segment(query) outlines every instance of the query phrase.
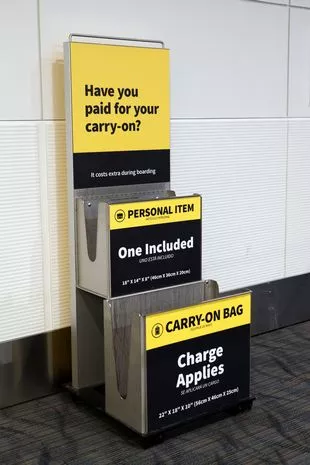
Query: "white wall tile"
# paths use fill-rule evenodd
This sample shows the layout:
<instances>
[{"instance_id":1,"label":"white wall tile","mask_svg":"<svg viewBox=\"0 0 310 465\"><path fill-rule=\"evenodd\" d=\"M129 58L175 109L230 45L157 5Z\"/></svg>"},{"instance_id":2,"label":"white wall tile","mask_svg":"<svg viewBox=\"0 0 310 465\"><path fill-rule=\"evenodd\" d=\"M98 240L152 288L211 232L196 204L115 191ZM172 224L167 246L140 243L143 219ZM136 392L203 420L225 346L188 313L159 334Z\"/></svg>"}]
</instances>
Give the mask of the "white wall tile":
<instances>
[{"instance_id":1,"label":"white wall tile","mask_svg":"<svg viewBox=\"0 0 310 465\"><path fill-rule=\"evenodd\" d=\"M41 220L40 168L39 151L39 137L37 123L2 123L0 125L0 151L1 155L0 184L0 209L1 213L0 238L0 342L39 333L45 330L45 320L42 229Z\"/></svg>"},{"instance_id":2,"label":"white wall tile","mask_svg":"<svg viewBox=\"0 0 310 465\"><path fill-rule=\"evenodd\" d=\"M290 48L289 71L289 116L294 117L305 117L310 116L310 10L291 8L290 29Z\"/></svg>"},{"instance_id":3,"label":"white wall tile","mask_svg":"<svg viewBox=\"0 0 310 465\"><path fill-rule=\"evenodd\" d=\"M172 121L172 185L178 194L197 192L203 195L203 277L217 280L221 290L231 290L237 288L283 278L284 274L286 172L287 128L285 120L227 120L191 121Z\"/></svg>"},{"instance_id":4,"label":"white wall tile","mask_svg":"<svg viewBox=\"0 0 310 465\"><path fill-rule=\"evenodd\" d=\"M310 120L297 119L289 122L288 167L287 215L286 272L286 276L291 276L310 272Z\"/></svg>"},{"instance_id":5,"label":"white wall tile","mask_svg":"<svg viewBox=\"0 0 310 465\"><path fill-rule=\"evenodd\" d=\"M85 2L73 0L55 0L51 2L40 0L40 12L44 119L64 118L63 61L63 43L71 32L76 32L101 35L155 39L162 39L171 51L171 71L172 117L180 118L286 116L287 72L288 9L274 5L236 0L197 0L193 3L177 0L149 2L142 0L116 0L112 2L105 0L89 0Z\"/></svg>"},{"instance_id":6,"label":"white wall tile","mask_svg":"<svg viewBox=\"0 0 310 465\"><path fill-rule=\"evenodd\" d=\"M41 118L40 75L40 68L39 57L37 4L37 0L0 0L0 60L1 64L0 83L0 120L32 120Z\"/></svg>"}]
</instances>

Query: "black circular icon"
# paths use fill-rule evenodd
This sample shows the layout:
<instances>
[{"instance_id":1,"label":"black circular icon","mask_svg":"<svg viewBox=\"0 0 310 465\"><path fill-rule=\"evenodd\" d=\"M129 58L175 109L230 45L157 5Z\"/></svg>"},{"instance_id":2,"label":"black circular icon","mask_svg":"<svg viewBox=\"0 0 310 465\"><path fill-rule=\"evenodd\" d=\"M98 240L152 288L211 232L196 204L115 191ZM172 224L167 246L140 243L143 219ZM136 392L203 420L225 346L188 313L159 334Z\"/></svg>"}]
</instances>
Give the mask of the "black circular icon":
<instances>
[{"instance_id":1,"label":"black circular icon","mask_svg":"<svg viewBox=\"0 0 310 465\"><path fill-rule=\"evenodd\" d=\"M152 331L152 335L155 339L156 338L160 337L163 333L163 326L159 323L157 323L153 326Z\"/></svg>"},{"instance_id":2,"label":"black circular icon","mask_svg":"<svg viewBox=\"0 0 310 465\"><path fill-rule=\"evenodd\" d=\"M114 217L117 222L121 222L124 221L126 216L124 211L120 209L116 211Z\"/></svg>"}]
</instances>

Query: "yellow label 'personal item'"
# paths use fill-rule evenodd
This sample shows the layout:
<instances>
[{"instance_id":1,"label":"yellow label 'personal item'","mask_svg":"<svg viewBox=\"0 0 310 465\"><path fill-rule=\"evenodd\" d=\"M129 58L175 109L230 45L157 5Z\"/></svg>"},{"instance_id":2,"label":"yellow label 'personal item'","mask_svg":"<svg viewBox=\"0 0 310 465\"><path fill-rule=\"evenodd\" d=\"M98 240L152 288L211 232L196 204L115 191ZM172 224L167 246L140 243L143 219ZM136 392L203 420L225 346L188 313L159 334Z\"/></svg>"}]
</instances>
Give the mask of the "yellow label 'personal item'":
<instances>
[{"instance_id":1,"label":"yellow label 'personal item'","mask_svg":"<svg viewBox=\"0 0 310 465\"><path fill-rule=\"evenodd\" d=\"M184 221L201 220L201 196L191 196L189 197L179 197L167 199L163 199L117 204L110 205L110 230L138 227L141 226L150 226L159 224L180 222Z\"/></svg>"}]
</instances>

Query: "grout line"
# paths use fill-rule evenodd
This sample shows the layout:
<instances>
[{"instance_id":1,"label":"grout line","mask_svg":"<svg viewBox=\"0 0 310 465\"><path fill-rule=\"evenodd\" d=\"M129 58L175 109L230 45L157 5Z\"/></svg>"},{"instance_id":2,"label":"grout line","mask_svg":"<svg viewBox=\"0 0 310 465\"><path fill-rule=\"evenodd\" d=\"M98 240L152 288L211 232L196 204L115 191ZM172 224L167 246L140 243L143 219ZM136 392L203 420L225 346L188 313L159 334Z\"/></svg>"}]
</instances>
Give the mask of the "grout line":
<instances>
[{"instance_id":1,"label":"grout line","mask_svg":"<svg viewBox=\"0 0 310 465\"><path fill-rule=\"evenodd\" d=\"M282 116L274 117L268 116L246 117L248 116L238 117L230 117L225 116L221 117L201 117L193 118L195 117L174 118L170 118L171 121L185 121L183 122L192 121L219 121L228 122L249 121L259 121L263 120L268 121L270 120L275 121L298 120L309 120L310 116ZM21 120L19 119L14 119L0 120L0 124L11 123L61 123L65 122L65 119L48 119L25 119Z\"/></svg>"},{"instance_id":2,"label":"grout line","mask_svg":"<svg viewBox=\"0 0 310 465\"><path fill-rule=\"evenodd\" d=\"M287 91L286 100L287 98L286 105L286 117L289 117L289 107L290 89L290 51L291 53L290 47L291 43L290 39L291 27L291 11L289 7L288 12L288 31L287 50Z\"/></svg>"},{"instance_id":3,"label":"grout line","mask_svg":"<svg viewBox=\"0 0 310 465\"><path fill-rule=\"evenodd\" d=\"M288 7L293 9L310 10L310 7L298 5L292 5L291 0L289 0L288 4L278 3L273 2L275 1L269 0L246 0L246 1L254 3L265 4L275 6L284 7Z\"/></svg>"},{"instance_id":4,"label":"grout line","mask_svg":"<svg viewBox=\"0 0 310 465\"><path fill-rule=\"evenodd\" d=\"M200 120L205 120L228 121L226 120L232 121L237 120L235 121L246 120L284 120L288 117L286 115L284 116L246 116L234 117L230 116L214 117L185 117L181 118L177 117L175 118L171 118L172 121L186 121L193 120L191 121Z\"/></svg>"},{"instance_id":5,"label":"grout line","mask_svg":"<svg viewBox=\"0 0 310 465\"><path fill-rule=\"evenodd\" d=\"M41 38L40 29L41 31L40 22L40 0L37 0L37 23L38 43L38 48L40 75L40 106L41 120L43 120L43 85L42 66L42 55ZM31 120L34 121L38 121L36 120Z\"/></svg>"},{"instance_id":6,"label":"grout line","mask_svg":"<svg viewBox=\"0 0 310 465\"><path fill-rule=\"evenodd\" d=\"M40 181L41 185L40 190L41 217L42 227L43 264L44 300L44 319L45 331L51 331L53 326L52 303L52 297L51 290L52 286L51 277L50 235L48 211L48 165L47 152L46 129L43 124L39 124L39 135L40 177ZM40 0L37 0L37 23L38 45L38 56L40 72L40 108L41 120L31 120L40 123L44 122L43 119L43 85L42 52L40 14ZM52 361L51 357L48 357L49 361L48 367L50 372L50 364Z\"/></svg>"},{"instance_id":7,"label":"grout line","mask_svg":"<svg viewBox=\"0 0 310 465\"><path fill-rule=\"evenodd\" d=\"M268 0L247 0L247 1L255 3L264 4L275 6L282 7L288 7L289 5L290 4L276 3L272 2L274 1Z\"/></svg>"},{"instance_id":8,"label":"grout line","mask_svg":"<svg viewBox=\"0 0 310 465\"><path fill-rule=\"evenodd\" d=\"M300 6L296 5L292 5L290 2L290 8L295 9L306 10L310 11L310 7Z\"/></svg>"}]
</instances>

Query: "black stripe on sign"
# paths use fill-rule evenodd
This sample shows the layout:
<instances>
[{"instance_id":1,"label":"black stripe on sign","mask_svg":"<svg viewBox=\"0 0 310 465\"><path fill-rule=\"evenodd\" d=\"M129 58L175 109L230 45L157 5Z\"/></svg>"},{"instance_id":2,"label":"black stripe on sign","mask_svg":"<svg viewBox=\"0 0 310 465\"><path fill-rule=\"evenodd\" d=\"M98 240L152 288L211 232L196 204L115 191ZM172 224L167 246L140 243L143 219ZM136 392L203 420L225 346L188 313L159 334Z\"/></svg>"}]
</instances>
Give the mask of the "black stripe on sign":
<instances>
[{"instance_id":1,"label":"black stripe on sign","mask_svg":"<svg viewBox=\"0 0 310 465\"><path fill-rule=\"evenodd\" d=\"M74 184L75 189L140 184L170 182L170 149L165 150L143 150L139 151L107 152L79 153L73 154Z\"/></svg>"}]
</instances>

